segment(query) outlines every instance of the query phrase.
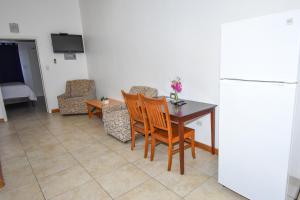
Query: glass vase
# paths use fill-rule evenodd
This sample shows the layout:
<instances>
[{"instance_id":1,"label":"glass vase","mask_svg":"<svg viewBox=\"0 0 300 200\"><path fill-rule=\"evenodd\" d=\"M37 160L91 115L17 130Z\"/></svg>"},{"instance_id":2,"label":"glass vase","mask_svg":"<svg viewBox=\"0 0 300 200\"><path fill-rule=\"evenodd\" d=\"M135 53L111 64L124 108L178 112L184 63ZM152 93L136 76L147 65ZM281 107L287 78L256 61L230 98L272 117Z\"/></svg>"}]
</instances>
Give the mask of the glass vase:
<instances>
[{"instance_id":1,"label":"glass vase","mask_svg":"<svg viewBox=\"0 0 300 200\"><path fill-rule=\"evenodd\" d=\"M172 102L176 104L179 100L178 95L178 94L175 90L174 92L170 94L170 98L174 101Z\"/></svg>"}]
</instances>

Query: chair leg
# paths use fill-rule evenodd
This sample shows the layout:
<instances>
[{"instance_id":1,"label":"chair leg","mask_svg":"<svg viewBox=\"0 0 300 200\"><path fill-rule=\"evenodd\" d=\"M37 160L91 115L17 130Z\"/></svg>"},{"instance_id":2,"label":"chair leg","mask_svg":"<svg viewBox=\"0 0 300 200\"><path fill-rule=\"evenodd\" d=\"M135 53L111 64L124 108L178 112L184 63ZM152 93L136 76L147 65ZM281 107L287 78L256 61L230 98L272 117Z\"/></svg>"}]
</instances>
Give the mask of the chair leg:
<instances>
[{"instance_id":1,"label":"chair leg","mask_svg":"<svg viewBox=\"0 0 300 200\"><path fill-rule=\"evenodd\" d=\"M172 159L173 145L171 144L169 144L168 149L168 171L172 170L171 169L172 163Z\"/></svg>"},{"instance_id":2,"label":"chair leg","mask_svg":"<svg viewBox=\"0 0 300 200\"><path fill-rule=\"evenodd\" d=\"M156 140L154 136L155 135L152 135L151 140L151 153L150 160L153 161L154 157L155 150Z\"/></svg>"},{"instance_id":3,"label":"chair leg","mask_svg":"<svg viewBox=\"0 0 300 200\"><path fill-rule=\"evenodd\" d=\"M145 144L144 151L144 158L147 158L148 153L148 149L149 141L148 142L149 138L149 133L145 133L145 142L144 146Z\"/></svg>"},{"instance_id":4,"label":"chair leg","mask_svg":"<svg viewBox=\"0 0 300 200\"><path fill-rule=\"evenodd\" d=\"M195 150L195 137L194 133L191 137L191 151L193 159L197 158L196 157Z\"/></svg>"},{"instance_id":5,"label":"chair leg","mask_svg":"<svg viewBox=\"0 0 300 200\"><path fill-rule=\"evenodd\" d=\"M133 127L131 127L131 150L134 150L135 146L135 133Z\"/></svg>"}]
</instances>

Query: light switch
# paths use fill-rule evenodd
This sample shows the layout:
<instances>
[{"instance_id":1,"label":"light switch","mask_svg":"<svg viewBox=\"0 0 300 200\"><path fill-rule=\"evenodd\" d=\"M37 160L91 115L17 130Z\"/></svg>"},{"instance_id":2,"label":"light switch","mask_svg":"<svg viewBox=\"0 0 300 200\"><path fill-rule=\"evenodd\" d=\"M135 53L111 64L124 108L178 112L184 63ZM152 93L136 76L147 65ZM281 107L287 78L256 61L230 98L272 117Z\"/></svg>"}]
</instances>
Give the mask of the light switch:
<instances>
[{"instance_id":1,"label":"light switch","mask_svg":"<svg viewBox=\"0 0 300 200\"><path fill-rule=\"evenodd\" d=\"M286 20L286 24L289 25L293 25L293 18L290 18Z\"/></svg>"}]
</instances>

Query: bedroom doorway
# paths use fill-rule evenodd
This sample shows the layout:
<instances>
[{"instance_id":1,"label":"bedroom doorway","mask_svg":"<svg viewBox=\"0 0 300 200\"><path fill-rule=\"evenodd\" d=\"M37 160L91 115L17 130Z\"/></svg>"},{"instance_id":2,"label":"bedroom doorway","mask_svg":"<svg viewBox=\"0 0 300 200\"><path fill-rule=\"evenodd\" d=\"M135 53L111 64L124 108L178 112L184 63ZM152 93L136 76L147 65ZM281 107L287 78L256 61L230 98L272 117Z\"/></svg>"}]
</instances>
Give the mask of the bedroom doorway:
<instances>
[{"instance_id":1,"label":"bedroom doorway","mask_svg":"<svg viewBox=\"0 0 300 200\"><path fill-rule=\"evenodd\" d=\"M36 41L28 39L24 40L14 39L0 39L0 84L4 109L4 121L7 116L7 120L22 117L28 117L30 114L38 117L39 115L47 113L47 108L44 90L44 86L40 66Z\"/></svg>"}]
</instances>

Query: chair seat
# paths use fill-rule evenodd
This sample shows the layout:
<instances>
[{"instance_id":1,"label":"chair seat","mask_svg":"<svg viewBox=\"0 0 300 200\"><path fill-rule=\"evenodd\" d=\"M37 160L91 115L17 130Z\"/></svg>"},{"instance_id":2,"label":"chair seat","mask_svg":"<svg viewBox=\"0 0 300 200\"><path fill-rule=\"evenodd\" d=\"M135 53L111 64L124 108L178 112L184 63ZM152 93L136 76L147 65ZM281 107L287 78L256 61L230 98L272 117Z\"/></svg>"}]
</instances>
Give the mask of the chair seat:
<instances>
[{"instance_id":1,"label":"chair seat","mask_svg":"<svg viewBox=\"0 0 300 200\"><path fill-rule=\"evenodd\" d=\"M178 130L179 128L177 124L171 122L170 115L167 102L166 97L160 99L148 98L140 94L140 99L143 113L146 113L149 120L150 127L152 135L151 138L151 153L150 160L153 161L154 157L156 142L162 142L168 144L168 171L172 170L171 169L172 163L172 158L174 153L178 152L178 149L173 148L175 144L179 142L179 136L182 136L184 141L181 142L188 142L188 145L181 145L184 149L191 148L192 157L195 158L195 130L187 127L182 128L183 133L179 134Z\"/></svg>"},{"instance_id":2,"label":"chair seat","mask_svg":"<svg viewBox=\"0 0 300 200\"><path fill-rule=\"evenodd\" d=\"M168 131L160 129L156 129L154 133L156 135L155 137L159 140L163 142L168 143ZM178 125L174 123L171 124L172 128L172 143L176 143L179 142L179 136L178 129ZM194 129L188 127L184 127L184 138L190 138L191 135L195 133Z\"/></svg>"},{"instance_id":3,"label":"chair seat","mask_svg":"<svg viewBox=\"0 0 300 200\"><path fill-rule=\"evenodd\" d=\"M139 122L137 121L133 124L134 128L134 129L136 132L143 133L145 132L144 125L144 123L143 122Z\"/></svg>"},{"instance_id":4,"label":"chair seat","mask_svg":"<svg viewBox=\"0 0 300 200\"><path fill-rule=\"evenodd\" d=\"M136 123L132 126L134 126L134 130L139 133L145 134L145 130L144 123L142 122L134 122ZM149 136L151 134L149 129Z\"/></svg>"}]
</instances>

